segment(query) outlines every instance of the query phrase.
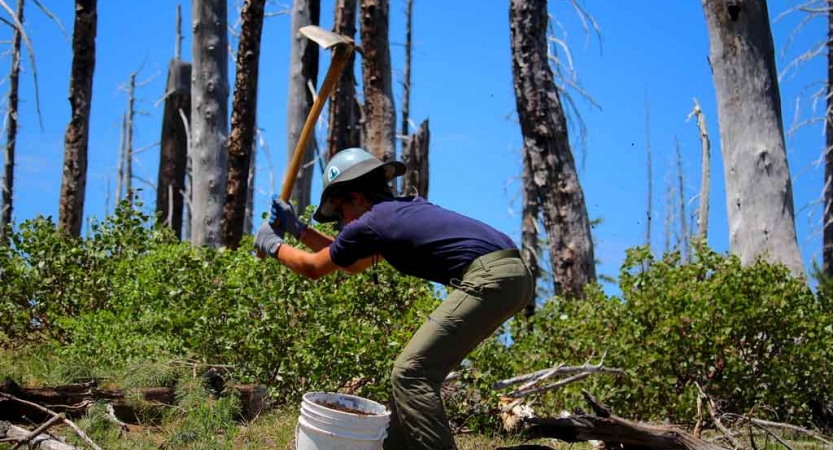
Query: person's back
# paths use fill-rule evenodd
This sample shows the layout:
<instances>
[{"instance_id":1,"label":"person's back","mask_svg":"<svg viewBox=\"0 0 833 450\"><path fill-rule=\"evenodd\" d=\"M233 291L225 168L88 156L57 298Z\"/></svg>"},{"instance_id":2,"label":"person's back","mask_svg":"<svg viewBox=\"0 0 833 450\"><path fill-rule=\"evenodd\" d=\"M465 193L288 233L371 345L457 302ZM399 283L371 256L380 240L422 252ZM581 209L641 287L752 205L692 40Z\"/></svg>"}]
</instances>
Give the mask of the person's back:
<instances>
[{"instance_id":1,"label":"person's back","mask_svg":"<svg viewBox=\"0 0 833 450\"><path fill-rule=\"evenodd\" d=\"M346 267L358 260L379 253L395 268L403 273L448 285L452 279L461 278L462 271L478 257L501 250L516 249L515 245L509 237L484 223L438 206L419 197L401 197L377 202L372 208L358 219L348 224L336 238L331 250L331 257L336 264Z\"/></svg>"}]
</instances>

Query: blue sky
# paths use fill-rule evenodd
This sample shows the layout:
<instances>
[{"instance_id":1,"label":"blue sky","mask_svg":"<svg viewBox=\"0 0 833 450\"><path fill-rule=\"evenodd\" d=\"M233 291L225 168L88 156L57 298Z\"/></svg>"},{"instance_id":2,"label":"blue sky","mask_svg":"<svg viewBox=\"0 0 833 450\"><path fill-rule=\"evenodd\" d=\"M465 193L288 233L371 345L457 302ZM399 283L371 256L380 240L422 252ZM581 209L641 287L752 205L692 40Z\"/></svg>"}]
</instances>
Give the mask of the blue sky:
<instances>
[{"instance_id":1,"label":"blue sky","mask_svg":"<svg viewBox=\"0 0 833 450\"><path fill-rule=\"evenodd\" d=\"M700 145L695 124L685 120L697 96L706 115L712 142L712 179L709 243L720 252L728 249L726 209L715 96L707 60L709 43L701 2L693 0L620 2L585 0L584 4L600 25L603 38L586 37L576 13L566 0L550 0L550 12L564 27L581 84L601 106L599 110L577 96L575 100L588 128L586 147L575 149L590 216L605 220L594 232L600 273L617 275L626 248L644 243L647 186L645 156L646 130L646 101L650 106L650 136L653 152L653 249L663 250L666 186L676 180L674 138L679 139L683 154L686 199L696 196L700 183ZM411 117L415 122L431 118L430 200L493 225L518 240L520 235L520 160L522 139L516 119L512 80L507 1L455 1L415 0ZM109 0L100 2L85 216L103 216L107 179L114 190L121 115L128 101L121 88L133 70L143 67L138 79L151 81L140 89L134 149L158 142L162 108L153 104L163 95L167 64L173 53L176 0ZM53 23L31 4L27 9L26 26L36 51L44 129L38 128L30 63L24 62L15 188L15 222L42 214L57 217L64 131L69 118L68 85L71 57L70 43ZM268 18L263 32L258 111L259 126L265 130L278 185L286 165L285 115L289 49L289 15ZM817 200L821 194L823 167L814 165L824 147L821 125L802 129L787 140L793 182L799 244L806 262L820 258L821 236ZM783 55L789 34L802 17L794 16L772 24L781 71L791 59L825 39L826 30L822 18L809 24ZM792 125L796 100L813 83L825 81L825 54L781 80L785 127ZM390 29L397 107L401 107L405 0L392 0ZM257 199L258 213L266 210L271 189L264 155L258 154ZM157 147L139 154L133 168L137 175L155 182L158 160ZM72 2L44 1L72 33ZM773 18L798 2L781 0L768 3ZM322 27L332 27L332 0L322 3ZM145 189L146 206L150 211L156 193L140 183L133 184ZM190 61L190 36L186 36L182 57ZM189 30L190 5L184 1L185 30ZM315 177L313 196L320 194L320 178ZM321 61L321 79L329 63L327 55ZM271 11L289 8L289 4L274 4ZM232 5L229 10L232 23L238 10ZM805 109L799 120L809 118L812 112ZM697 202L687 206L690 214ZM1 64L11 64L7 55Z\"/></svg>"}]
</instances>

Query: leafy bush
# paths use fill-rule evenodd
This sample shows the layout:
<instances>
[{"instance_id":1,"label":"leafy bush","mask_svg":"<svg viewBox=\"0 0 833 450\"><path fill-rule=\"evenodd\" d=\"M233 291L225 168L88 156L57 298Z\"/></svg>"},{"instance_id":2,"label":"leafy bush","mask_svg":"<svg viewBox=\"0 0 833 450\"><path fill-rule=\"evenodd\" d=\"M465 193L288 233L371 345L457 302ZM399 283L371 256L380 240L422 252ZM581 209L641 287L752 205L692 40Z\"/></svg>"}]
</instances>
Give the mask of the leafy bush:
<instances>
[{"instance_id":1,"label":"leafy bush","mask_svg":"<svg viewBox=\"0 0 833 450\"><path fill-rule=\"evenodd\" d=\"M245 238L238 250L197 248L176 241L167 231L147 228L148 217L123 205L113 217L92 226L90 236L77 241L60 236L51 220L42 218L23 223L10 248L1 250L0 319L5 346L45 342L67 361L91 371L109 367L118 369L154 358L164 359L187 355L208 363L233 365L236 380L266 382L280 399L292 400L311 389L334 390L357 377L365 382L359 393L386 398L389 371L394 357L437 302L429 283L400 275L384 263L372 268L369 273L352 276L338 274L314 282L295 275L275 260L257 260L252 254L252 237Z\"/></svg>"},{"instance_id":2,"label":"leafy bush","mask_svg":"<svg viewBox=\"0 0 833 450\"><path fill-rule=\"evenodd\" d=\"M833 401L833 313L824 297L816 297L803 281L792 278L786 268L763 261L743 267L737 257L720 255L700 245L693 262L683 264L678 253L671 253L656 261L645 247L630 250L620 275L622 298L608 297L598 288L590 288L585 301L569 301L557 298L547 303L531 320L532 331L521 321L515 322L510 330L515 339L511 347L485 345L473 359L473 365L491 381L564 363L576 366L590 360L597 362L603 351L609 351L604 365L626 369L627 377L598 376L546 396L542 400L551 412L583 405L579 388L587 388L624 415L686 423L696 420L696 383L721 403L726 412L746 413L754 410L757 415L804 423L819 419L817 408Z\"/></svg>"}]
</instances>

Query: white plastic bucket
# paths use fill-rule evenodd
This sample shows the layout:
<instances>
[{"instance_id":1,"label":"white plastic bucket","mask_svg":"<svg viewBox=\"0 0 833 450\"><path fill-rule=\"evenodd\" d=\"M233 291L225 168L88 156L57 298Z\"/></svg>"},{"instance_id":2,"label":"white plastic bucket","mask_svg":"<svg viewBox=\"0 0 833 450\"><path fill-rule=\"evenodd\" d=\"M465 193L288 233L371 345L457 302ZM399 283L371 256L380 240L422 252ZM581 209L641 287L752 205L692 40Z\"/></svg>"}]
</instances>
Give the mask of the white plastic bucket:
<instances>
[{"instance_id":1,"label":"white plastic bucket","mask_svg":"<svg viewBox=\"0 0 833 450\"><path fill-rule=\"evenodd\" d=\"M312 392L304 394L295 435L296 450L380 450L387 435L390 413L385 406L370 400L350 395L334 393ZM327 407L321 403L336 405L365 413L363 414L352 413Z\"/></svg>"}]
</instances>

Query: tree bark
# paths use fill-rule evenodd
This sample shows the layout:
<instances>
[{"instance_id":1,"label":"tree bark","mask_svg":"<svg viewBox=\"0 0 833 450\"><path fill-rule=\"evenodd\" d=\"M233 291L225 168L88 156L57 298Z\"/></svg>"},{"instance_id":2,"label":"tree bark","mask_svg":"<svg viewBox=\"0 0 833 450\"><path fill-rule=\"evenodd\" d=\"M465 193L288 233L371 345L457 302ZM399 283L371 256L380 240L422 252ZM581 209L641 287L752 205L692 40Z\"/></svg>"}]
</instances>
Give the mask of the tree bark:
<instances>
[{"instance_id":1,"label":"tree bark","mask_svg":"<svg viewBox=\"0 0 833 450\"><path fill-rule=\"evenodd\" d=\"M249 196L249 181L252 150L254 146L256 133L256 114L260 48L261 36L263 25L265 0L246 0L241 11L241 29L237 55L235 88L233 100L231 122L231 132L229 142L229 167L224 210L223 245L229 248L237 248L243 235L246 215L246 207Z\"/></svg>"},{"instance_id":2,"label":"tree bark","mask_svg":"<svg viewBox=\"0 0 833 450\"><path fill-rule=\"evenodd\" d=\"M75 20L73 34L73 59L71 69L69 100L71 108L71 118L65 134L65 150L62 175L62 182L59 209L59 228L66 234L76 237L80 236L83 215L87 166L87 152L89 133L89 122L95 61L95 43L97 27L97 0L75 0Z\"/></svg>"},{"instance_id":3,"label":"tree bark","mask_svg":"<svg viewBox=\"0 0 833 450\"><path fill-rule=\"evenodd\" d=\"M132 182L133 174L132 169L133 147L133 130L135 111L135 100L136 72L130 73L129 83L128 100L126 136L125 141L124 168L125 166L124 182L126 199L131 208L133 204Z\"/></svg>"},{"instance_id":4,"label":"tree bark","mask_svg":"<svg viewBox=\"0 0 833 450\"><path fill-rule=\"evenodd\" d=\"M675 142L677 163L679 191L679 199L680 217L681 247L684 260L690 261L689 240L687 221L687 216L685 204L684 177L681 151L679 141L675 135Z\"/></svg>"},{"instance_id":5,"label":"tree bark","mask_svg":"<svg viewBox=\"0 0 833 450\"><path fill-rule=\"evenodd\" d=\"M187 135L183 121L180 114L180 109L186 116L190 115L191 109L190 83L192 70L190 64L174 58L169 65L166 93L160 142L160 162L158 175L156 205L157 219L160 223L166 221L169 211L173 211L167 226L173 230L178 239L181 239L183 216L183 193L185 189L185 174L188 148ZM173 190L173 195L169 198L169 190Z\"/></svg>"},{"instance_id":6,"label":"tree bark","mask_svg":"<svg viewBox=\"0 0 833 450\"><path fill-rule=\"evenodd\" d=\"M552 272L557 284L555 293L568 296L581 296L585 285L595 279L595 271L593 245L587 211L573 156L569 144L566 120L561 102L553 81L553 74L548 62L546 34L548 17L546 0L512 0L510 10L511 37L515 96L524 142L524 153L529 162L536 195L543 212L544 223L549 239Z\"/></svg>"},{"instance_id":7,"label":"tree bark","mask_svg":"<svg viewBox=\"0 0 833 450\"><path fill-rule=\"evenodd\" d=\"M407 196L417 194L421 197L428 199L429 177L429 149L430 137L429 122L427 118L420 125L417 131L407 139L402 151L402 160L406 166L407 170L402 180L401 194Z\"/></svg>"},{"instance_id":8,"label":"tree bark","mask_svg":"<svg viewBox=\"0 0 833 450\"><path fill-rule=\"evenodd\" d=\"M540 252L539 231L538 226L540 214L540 208L537 190L533 177L533 170L531 166L531 159L524 153L523 158L523 172L522 176L523 192L521 251L523 261L530 271L533 282L533 295L523 314L528 318L534 315L536 307L537 283L541 273L538 259Z\"/></svg>"},{"instance_id":9,"label":"tree bark","mask_svg":"<svg viewBox=\"0 0 833 450\"><path fill-rule=\"evenodd\" d=\"M227 28L227 2L223 0L192 0L193 30L192 54L193 58L191 125L191 153L193 169L191 232L191 243L196 246L220 247L222 241L222 229L223 207L227 177L228 97L229 90L227 78L228 43Z\"/></svg>"},{"instance_id":10,"label":"tree bark","mask_svg":"<svg viewBox=\"0 0 833 450\"><path fill-rule=\"evenodd\" d=\"M723 153L731 252L740 256L743 263L751 263L765 254L769 260L785 264L796 276L804 276L804 269L796 238L792 187L784 139L779 88L766 0L702 0L710 39L710 58L717 97L722 155Z\"/></svg>"},{"instance_id":11,"label":"tree bark","mask_svg":"<svg viewBox=\"0 0 833 450\"><path fill-rule=\"evenodd\" d=\"M361 0L361 40L363 52L362 71L364 90L364 129L366 149L383 162L395 159L395 136L396 126L395 104L392 91L392 75L389 44L388 40L389 0Z\"/></svg>"},{"instance_id":12,"label":"tree bark","mask_svg":"<svg viewBox=\"0 0 833 450\"><path fill-rule=\"evenodd\" d=\"M298 33L301 27L309 25L318 25L320 17L320 0L298 0L293 3L291 30L291 39L290 66L287 117L287 162L291 161L307 117L314 102L314 96L309 87L310 82L316 88L319 62L319 52L317 44ZM315 139L311 139L308 148L304 150L304 159L291 197L297 212L302 213L310 203L311 185L314 167L313 160L317 143Z\"/></svg>"},{"instance_id":13,"label":"tree bark","mask_svg":"<svg viewBox=\"0 0 833 450\"><path fill-rule=\"evenodd\" d=\"M410 93L411 89L411 75L412 53L412 35L413 13L413 0L406 0L406 28L405 51L405 61L403 87L402 124L401 125L401 136L409 136Z\"/></svg>"},{"instance_id":14,"label":"tree bark","mask_svg":"<svg viewBox=\"0 0 833 450\"><path fill-rule=\"evenodd\" d=\"M257 146L254 143L251 149L251 153L247 183L247 196L244 219L243 232L245 234L253 234L254 218L254 203L255 183Z\"/></svg>"},{"instance_id":15,"label":"tree bark","mask_svg":"<svg viewBox=\"0 0 833 450\"><path fill-rule=\"evenodd\" d=\"M7 137L5 149L3 184L2 189L2 211L0 215L0 245L7 243L7 228L12 225L14 171L16 139L18 119L18 94L21 53L21 31L15 28L12 45L12 63L9 80L7 131ZM18 0L16 14L20 23L24 21L25 0Z\"/></svg>"},{"instance_id":16,"label":"tree bark","mask_svg":"<svg viewBox=\"0 0 833 450\"><path fill-rule=\"evenodd\" d=\"M343 149L361 146L359 127L359 118L353 113L356 101L356 81L354 71L355 51L346 64L332 96L329 104L327 161ZM335 19L334 32L351 38L355 38L356 28L356 16L357 4L356 0L337 0L335 11Z\"/></svg>"},{"instance_id":17,"label":"tree bark","mask_svg":"<svg viewBox=\"0 0 833 450\"><path fill-rule=\"evenodd\" d=\"M697 223L697 232L699 239L707 240L710 191L710 141L707 129L705 116L700 107L699 103L695 97L692 114L696 116L701 144L701 187L699 197L699 203Z\"/></svg>"},{"instance_id":18,"label":"tree bark","mask_svg":"<svg viewBox=\"0 0 833 450\"><path fill-rule=\"evenodd\" d=\"M823 223L823 272L828 276L833 276L833 4L828 0L828 34L827 47L828 51L827 70L828 79L827 84L827 93L825 131L826 136L825 159L824 199L822 219Z\"/></svg>"}]
</instances>

